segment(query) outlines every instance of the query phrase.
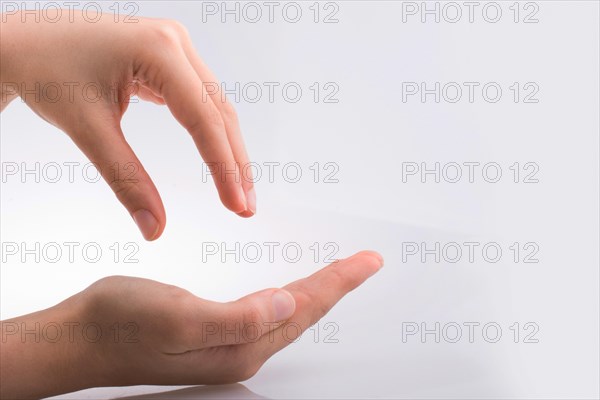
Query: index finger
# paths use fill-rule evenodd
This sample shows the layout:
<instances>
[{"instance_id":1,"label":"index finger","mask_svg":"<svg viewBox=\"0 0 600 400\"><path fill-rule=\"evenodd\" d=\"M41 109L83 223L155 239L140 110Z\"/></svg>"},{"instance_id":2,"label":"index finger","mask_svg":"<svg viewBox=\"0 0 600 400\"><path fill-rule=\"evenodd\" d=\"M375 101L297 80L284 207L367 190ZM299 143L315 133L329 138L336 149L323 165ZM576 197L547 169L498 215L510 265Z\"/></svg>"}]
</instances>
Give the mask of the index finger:
<instances>
[{"instance_id":1,"label":"index finger","mask_svg":"<svg viewBox=\"0 0 600 400\"><path fill-rule=\"evenodd\" d=\"M286 324L272 332L264 335L258 342L248 346L256 346L254 350L259 360L265 360L291 343L306 330L323 317L340 299L353 290L378 271L383 266L383 259L378 253L370 251L362 251L346 259L337 261L308 277L292 283L283 287L294 296L296 303L296 311ZM297 329L285 329L289 324L293 324Z\"/></svg>"},{"instance_id":2,"label":"index finger","mask_svg":"<svg viewBox=\"0 0 600 400\"><path fill-rule=\"evenodd\" d=\"M256 211L256 196L254 186L254 179L252 175L252 170L247 152L245 146L236 112L231 104L227 99L216 77L200 57L194 48L190 38L186 35L184 38L184 50L191 64L194 68L202 81L211 99L220 112L223 117L227 134L233 155L241 170L242 182L242 186L247 200L248 210L239 215L243 217L251 217Z\"/></svg>"},{"instance_id":3,"label":"index finger","mask_svg":"<svg viewBox=\"0 0 600 400\"><path fill-rule=\"evenodd\" d=\"M224 205L233 212L242 213L247 210L246 197L242 187L240 172L233 153L227 134L225 125L220 112L206 91L205 86L185 55L183 48L176 48L164 51L167 53L159 60L154 60L156 71L147 78L144 84L162 97L173 115L178 121L191 135L202 157L209 168L221 200Z\"/></svg>"}]
</instances>

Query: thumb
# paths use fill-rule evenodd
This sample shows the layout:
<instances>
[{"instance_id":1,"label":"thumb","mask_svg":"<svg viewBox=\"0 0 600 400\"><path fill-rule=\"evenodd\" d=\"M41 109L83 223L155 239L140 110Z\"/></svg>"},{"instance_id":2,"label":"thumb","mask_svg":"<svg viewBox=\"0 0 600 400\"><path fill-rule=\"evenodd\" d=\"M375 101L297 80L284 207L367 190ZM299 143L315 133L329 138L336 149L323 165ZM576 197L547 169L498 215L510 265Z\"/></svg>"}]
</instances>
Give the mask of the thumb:
<instances>
[{"instance_id":1,"label":"thumb","mask_svg":"<svg viewBox=\"0 0 600 400\"><path fill-rule=\"evenodd\" d=\"M236 301L225 303L212 303L208 310L208 314L204 313L204 318L201 335L195 335L202 343L195 343L200 347L209 347L247 343L258 341L263 336L274 330L294 314L296 306L294 298L291 293L283 289L267 289L244 297Z\"/></svg>"},{"instance_id":2,"label":"thumb","mask_svg":"<svg viewBox=\"0 0 600 400\"><path fill-rule=\"evenodd\" d=\"M91 126L87 132L79 132L73 136L76 144L97 168L104 179L109 185L118 199L127 209L146 240L155 240L161 235L166 223L166 217L161 198L154 184L126 140L118 122L111 126L102 120L101 126Z\"/></svg>"}]
</instances>

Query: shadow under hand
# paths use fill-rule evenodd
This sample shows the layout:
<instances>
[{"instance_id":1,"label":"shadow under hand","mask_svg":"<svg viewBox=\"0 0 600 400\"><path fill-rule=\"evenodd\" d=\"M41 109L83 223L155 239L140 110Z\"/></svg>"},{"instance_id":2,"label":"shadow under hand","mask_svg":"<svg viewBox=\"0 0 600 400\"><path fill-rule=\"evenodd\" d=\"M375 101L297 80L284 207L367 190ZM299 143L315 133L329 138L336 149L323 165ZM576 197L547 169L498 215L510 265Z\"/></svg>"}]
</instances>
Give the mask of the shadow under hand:
<instances>
[{"instance_id":1,"label":"shadow under hand","mask_svg":"<svg viewBox=\"0 0 600 400\"><path fill-rule=\"evenodd\" d=\"M113 400L168 400L195 399L268 399L251 391L242 384L237 383L235 384L207 386L198 386L164 392L124 397L117 398Z\"/></svg>"}]
</instances>

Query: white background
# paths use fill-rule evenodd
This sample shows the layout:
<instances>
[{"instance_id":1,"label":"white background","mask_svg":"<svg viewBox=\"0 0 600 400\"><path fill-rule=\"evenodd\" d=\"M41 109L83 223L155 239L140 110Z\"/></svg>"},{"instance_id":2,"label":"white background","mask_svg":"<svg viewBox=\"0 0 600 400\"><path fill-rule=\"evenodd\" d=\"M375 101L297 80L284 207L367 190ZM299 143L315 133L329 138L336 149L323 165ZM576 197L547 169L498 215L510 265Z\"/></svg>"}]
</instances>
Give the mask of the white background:
<instances>
[{"instance_id":1,"label":"white background","mask_svg":"<svg viewBox=\"0 0 600 400\"><path fill-rule=\"evenodd\" d=\"M1 267L1 319L49 307L104 276L115 274L138 276L178 285L211 300L230 300L265 287L281 286L321 268L325 254L322 250L316 263L308 246L333 242L339 247L335 257L346 257L362 249L378 250L385 258L385 268L338 304L315 329L271 359L255 377L241 385L218 388L195 388L168 394L169 398L219 397L282 398L593 398L599 397L599 268L598 250L599 48L598 1L537 1L536 24L522 21L535 7L520 3L519 23L514 22L513 2L497 2L503 13L497 24L484 20L481 2L470 24L465 5L459 22L420 20L420 14L403 16L403 2L336 1L338 23L322 23L323 15L336 9L320 4L320 23L313 22L312 2L298 2L304 14L298 24L285 21L279 6L270 24L265 13L258 23L203 14L203 2L189 1L138 2L138 15L178 19L187 27L200 54L228 88L253 82L297 82L304 90L298 103L287 103L278 89L271 104L265 94L256 104L243 97L235 102L250 155L267 172L264 162L299 163L304 174L298 183L287 183L279 167L271 184L265 176L257 182L258 214L246 221L223 209L210 179L203 183L201 160L190 138L165 109L148 103L131 104L123 122L125 134L159 189L167 211L167 228L159 241L146 243L105 182L87 183L79 171L72 184L65 178L57 183L22 175L3 177L1 194L2 243L96 242L105 252L98 263L87 262L78 254L76 262L21 261L19 255L8 257ZM86 161L67 136L35 116L19 99L1 114L1 161L27 165ZM211 256L203 262L202 243L268 242L299 243L304 253L299 263L286 262L279 251L272 263L265 255L256 263ZM480 166L470 184L465 166L459 183L435 182L431 174L423 184L419 174L402 179L403 163L498 163L503 173L499 183L484 180ZM473 263L464 255L457 263L403 254L403 243L470 242L480 243ZM403 101L403 83L479 82L472 104L465 87L458 103L413 96ZM401 337L408 321L431 328L453 323L463 326L463 337L455 344L433 335ZM93 389L60 398L110 398L169 390L159 387ZM114 262L110 246L114 243L139 245L138 263ZM333 103L314 102L311 84L333 82L340 88ZM311 164L336 163L338 183L315 182ZM516 81L522 87L529 82L537 85L536 103L515 102L510 87ZM535 163L537 183L514 182L511 164ZM496 242L504 252L497 263L488 262L481 255L482 244ZM494 81L504 90L495 104L482 98L481 86ZM503 328L499 342L489 344L480 329L488 322ZM337 324L336 343L324 343L327 321ZM524 263L523 244L532 242L537 263ZM525 323L540 328L531 338L538 343L525 343ZM465 322L480 323L471 344ZM522 247L516 263L510 247L515 241ZM516 321L521 328L517 344L510 328Z\"/></svg>"}]
</instances>

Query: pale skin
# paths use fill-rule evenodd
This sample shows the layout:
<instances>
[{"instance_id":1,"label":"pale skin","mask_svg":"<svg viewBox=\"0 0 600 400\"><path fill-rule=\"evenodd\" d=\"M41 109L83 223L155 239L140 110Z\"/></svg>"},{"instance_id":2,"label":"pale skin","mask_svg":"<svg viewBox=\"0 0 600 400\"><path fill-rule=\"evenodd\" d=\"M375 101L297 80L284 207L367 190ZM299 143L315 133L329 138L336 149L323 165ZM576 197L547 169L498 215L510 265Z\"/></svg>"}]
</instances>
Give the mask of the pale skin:
<instances>
[{"instance_id":1,"label":"pale skin","mask_svg":"<svg viewBox=\"0 0 600 400\"><path fill-rule=\"evenodd\" d=\"M319 320L344 296L380 269L384 261L377 253L365 251L334 263L306 278L294 282L281 289L267 289L228 303L218 303L202 299L180 288L145 279L117 276L102 279L76 295L49 309L2 322L3 335L0 353L0 398L38 398L99 386L221 384L242 381L251 378L268 358L292 342L300 334ZM275 305L272 298L276 292L289 301ZM39 322L38 333L23 334L24 330L34 331ZM56 325L60 326L62 334L57 341ZM96 343L97 332L102 332L102 336ZM115 325L121 330L115 337ZM83 327L88 327L84 336Z\"/></svg>"},{"instance_id":2,"label":"pale skin","mask_svg":"<svg viewBox=\"0 0 600 400\"><path fill-rule=\"evenodd\" d=\"M364 251L334 263L310 276L278 289L267 289L228 303L218 303L202 299L183 289L145 279L120 276L107 277L51 308L2 322L0 349L0 398L39 398L99 386L220 384L246 380L255 374L265 361L325 315L340 299L380 269L384 262L376 252ZM92 24L77 18L57 22L22 22L19 13L7 17L0 25L0 82L2 86L2 108L19 96L40 116L68 134L82 151L96 164L147 240L154 240L161 235L166 223L165 211L156 188L126 141L119 125L134 87L138 97L168 106L171 113L191 135L204 161L229 171L249 163L234 108L217 92L206 93L205 83L217 81L196 52L184 28L174 21L140 18L134 24L116 23L110 18ZM216 171L214 178L222 203L229 209L244 218L256 213L256 199L251 179L225 179ZM43 92L39 97L26 93L38 83L43 85L76 81L82 84L74 87L74 96L63 96L52 102ZM106 90L118 87L116 101L107 95L94 103L82 95L82 85L91 82ZM114 179L113 165L123 168L131 163L139 167L134 180Z\"/></svg>"},{"instance_id":3,"label":"pale skin","mask_svg":"<svg viewBox=\"0 0 600 400\"><path fill-rule=\"evenodd\" d=\"M87 21L79 11L70 15L66 9L56 23L40 18L39 23L29 14L22 18L20 13L3 16L0 52L0 81L2 85L2 108L18 95L40 116L69 135L75 143L97 167L139 227L145 239L155 241L162 233L166 223L166 214L158 191L124 136L119 124L129 104L129 97L135 94L142 99L167 105L171 113L190 134L206 165L215 168L213 178L224 206L243 217L251 217L256 211L256 197L250 171L235 176L227 171L238 171L249 162L235 110L213 83L219 82L197 53L184 27L175 21L161 19L137 18L137 22L114 22L113 15L108 15L93 23Z\"/></svg>"}]
</instances>

